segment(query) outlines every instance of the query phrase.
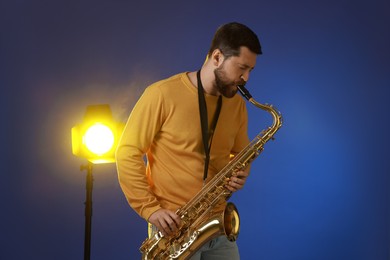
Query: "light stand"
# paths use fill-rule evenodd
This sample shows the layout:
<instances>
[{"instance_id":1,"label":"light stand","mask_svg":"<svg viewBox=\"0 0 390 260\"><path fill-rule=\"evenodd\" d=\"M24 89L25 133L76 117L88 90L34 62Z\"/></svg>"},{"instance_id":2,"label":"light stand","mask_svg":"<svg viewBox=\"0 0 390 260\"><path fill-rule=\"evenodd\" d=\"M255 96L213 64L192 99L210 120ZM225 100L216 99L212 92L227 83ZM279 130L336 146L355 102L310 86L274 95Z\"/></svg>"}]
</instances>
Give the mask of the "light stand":
<instances>
[{"instance_id":1,"label":"light stand","mask_svg":"<svg viewBox=\"0 0 390 260\"><path fill-rule=\"evenodd\" d=\"M87 165L82 165L80 166L80 170L87 170L86 183L86 192L85 213L85 232L84 251L84 260L90 260L91 237L91 232L92 210L92 192L93 186L92 165L94 165L90 162L89 161Z\"/></svg>"},{"instance_id":2,"label":"light stand","mask_svg":"<svg viewBox=\"0 0 390 260\"><path fill-rule=\"evenodd\" d=\"M108 104L101 104L99 105L91 105L87 107L83 122L72 127L72 152L74 155L88 160L88 164L80 166L80 171L87 170L86 183L85 219L84 260L90 260L91 244L91 231L92 209L92 190L93 186L92 167L93 164L115 163L115 151L121 134L125 125L124 123L114 121L111 110Z\"/></svg>"}]
</instances>

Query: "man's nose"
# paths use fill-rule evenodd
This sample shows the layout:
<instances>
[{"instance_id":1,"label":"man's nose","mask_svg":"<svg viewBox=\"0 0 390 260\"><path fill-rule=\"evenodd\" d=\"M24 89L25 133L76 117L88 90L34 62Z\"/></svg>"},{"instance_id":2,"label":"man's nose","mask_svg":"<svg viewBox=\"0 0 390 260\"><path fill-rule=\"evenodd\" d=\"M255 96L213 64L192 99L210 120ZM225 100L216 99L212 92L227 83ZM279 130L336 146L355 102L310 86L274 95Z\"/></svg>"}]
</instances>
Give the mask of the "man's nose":
<instances>
[{"instance_id":1,"label":"man's nose","mask_svg":"<svg viewBox=\"0 0 390 260\"><path fill-rule=\"evenodd\" d=\"M241 74L241 79L246 82L249 80L249 72L244 73L242 76Z\"/></svg>"},{"instance_id":2,"label":"man's nose","mask_svg":"<svg viewBox=\"0 0 390 260\"><path fill-rule=\"evenodd\" d=\"M245 73L241 75L241 79L246 82L248 82L249 78L249 71L246 71Z\"/></svg>"}]
</instances>

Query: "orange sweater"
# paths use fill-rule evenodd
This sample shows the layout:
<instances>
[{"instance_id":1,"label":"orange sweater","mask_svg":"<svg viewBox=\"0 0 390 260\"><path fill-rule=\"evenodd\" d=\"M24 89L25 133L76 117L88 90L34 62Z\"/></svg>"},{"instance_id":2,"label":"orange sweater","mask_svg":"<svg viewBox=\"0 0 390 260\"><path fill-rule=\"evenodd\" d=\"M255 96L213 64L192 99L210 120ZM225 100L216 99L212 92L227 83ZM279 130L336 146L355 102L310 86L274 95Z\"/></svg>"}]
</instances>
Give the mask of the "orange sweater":
<instances>
[{"instance_id":1,"label":"orange sweater","mask_svg":"<svg viewBox=\"0 0 390 260\"><path fill-rule=\"evenodd\" d=\"M147 220L152 213L161 208L169 209L174 211L187 202L201 189L203 184L204 150L202 140L197 90L190 81L186 73L181 73L164 80L157 82L146 88L130 115L117 149L117 168L120 185L131 207L142 217ZM222 107L212 143L208 176L208 180L221 170L230 160L230 155L240 152L249 142L247 134L247 114L245 102L238 94L231 98L223 98ZM210 126L216 108L218 97L205 94L209 122Z\"/></svg>"}]
</instances>

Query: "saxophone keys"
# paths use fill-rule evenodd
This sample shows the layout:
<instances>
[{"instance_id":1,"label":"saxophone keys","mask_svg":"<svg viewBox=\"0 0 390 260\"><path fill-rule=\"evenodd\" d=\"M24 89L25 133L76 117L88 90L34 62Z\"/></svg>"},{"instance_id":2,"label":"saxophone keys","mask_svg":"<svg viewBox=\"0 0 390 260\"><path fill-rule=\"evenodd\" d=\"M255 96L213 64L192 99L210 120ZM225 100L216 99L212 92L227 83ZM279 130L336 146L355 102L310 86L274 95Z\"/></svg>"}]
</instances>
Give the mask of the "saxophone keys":
<instances>
[{"instance_id":1,"label":"saxophone keys","mask_svg":"<svg viewBox=\"0 0 390 260\"><path fill-rule=\"evenodd\" d=\"M185 243L189 243L191 240L191 235L192 235L190 231L188 231L186 235L185 235L183 239Z\"/></svg>"},{"instance_id":2,"label":"saxophone keys","mask_svg":"<svg viewBox=\"0 0 390 260\"><path fill-rule=\"evenodd\" d=\"M157 246L158 244L159 249L163 249L167 247L166 246L168 241L165 237L162 237L158 243Z\"/></svg>"},{"instance_id":3,"label":"saxophone keys","mask_svg":"<svg viewBox=\"0 0 390 260\"><path fill-rule=\"evenodd\" d=\"M183 236L185 237L183 238L185 243L187 244L193 241L195 234L194 230L193 228L189 228L186 232L187 233Z\"/></svg>"},{"instance_id":4,"label":"saxophone keys","mask_svg":"<svg viewBox=\"0 0 390 260\"><path fill-rule=\"evenodd\" d=\"M181 247L179 243L175 242L173 242L171 246L169 248L170 254L172 255L179 251Z\"/></svg>"}]
</instances>

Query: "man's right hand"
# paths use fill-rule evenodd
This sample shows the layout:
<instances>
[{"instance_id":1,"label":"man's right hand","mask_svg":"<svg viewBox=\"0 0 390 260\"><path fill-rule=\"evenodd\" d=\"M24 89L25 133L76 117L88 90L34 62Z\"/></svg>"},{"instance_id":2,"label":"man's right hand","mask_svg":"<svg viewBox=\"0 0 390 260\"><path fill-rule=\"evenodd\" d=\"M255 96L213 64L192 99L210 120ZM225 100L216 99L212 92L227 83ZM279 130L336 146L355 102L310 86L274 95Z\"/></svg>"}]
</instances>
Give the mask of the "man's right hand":
<instances>
[{"instance_id":1,"label":"man's right hand","mask_svg":"<svg viewBox=\"0 0 390 260\"><path fill-rule=\"evenodd\" d=\"M160 209L156 211L149 217L148 222L149 222L157 227L160 232L165 236L169 236L175 233L179 228L181 224L181 220L179 216L172 211L165 209Z\"/></svg>"}]
</instances>

